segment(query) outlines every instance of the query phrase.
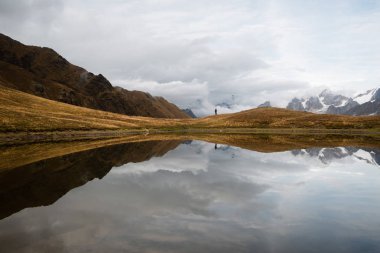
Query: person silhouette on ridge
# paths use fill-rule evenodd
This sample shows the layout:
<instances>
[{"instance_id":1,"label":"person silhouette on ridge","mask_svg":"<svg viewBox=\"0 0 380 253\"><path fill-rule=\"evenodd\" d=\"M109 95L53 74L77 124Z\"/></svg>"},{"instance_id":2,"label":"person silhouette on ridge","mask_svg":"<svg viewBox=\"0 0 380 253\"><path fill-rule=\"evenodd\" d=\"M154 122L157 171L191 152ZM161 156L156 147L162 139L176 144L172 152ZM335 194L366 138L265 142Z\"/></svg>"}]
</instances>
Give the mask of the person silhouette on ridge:
<instances>
[{"instance_id":1,"label":"person silhouette on ridge","mask_svg":"<svg viewBox=\"0 0 380 253\"><path fill-rule=\"evenodd\" d=\"M215 107L215 115L217 115L217 109Z\"/></svg>"}]
</instances>

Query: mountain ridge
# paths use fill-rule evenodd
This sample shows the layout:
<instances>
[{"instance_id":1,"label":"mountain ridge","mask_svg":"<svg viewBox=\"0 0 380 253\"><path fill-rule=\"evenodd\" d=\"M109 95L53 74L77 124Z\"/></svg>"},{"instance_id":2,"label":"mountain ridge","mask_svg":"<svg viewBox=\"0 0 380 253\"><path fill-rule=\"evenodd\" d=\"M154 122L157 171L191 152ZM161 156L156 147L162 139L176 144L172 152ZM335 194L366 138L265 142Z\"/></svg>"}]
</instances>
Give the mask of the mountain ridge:
<instances>
[{"instance_id":1,"label":"mountain ridge","mask_svg":"<svg viewBox=\"0 0 380 253\"><path fill-rule=\"evenodd\" d=\"M374 88L366 92L352 97L348 97L338 94L336 94L331 91L327 89L323 90L318 96L312 96L305 98L299 98L295 97L289 102L286 108L289 109L299 111L306 111L316 113L337 114L358 116L363 115L380 115L380 88Z\"/></svg>"},{"instance_id":2,"label":"mountain ridge","mask_svg":"<svg viewBox=\"0 0 380 253\"><path fill-rule=\"evenodd\" d=\"M84 107L128 115L137 116L144 116L162 118L189 118L189 116L183 112L175 105L160 97L155 97L147 93L140 91L130 91L119 87L115 87L101 74L96 75L88 71L83 68L72 64L52 49L45 47L31 46L25 45L5 35L0 33L0 84L4 86L22 91L30 94L65 103Z\"/></svg>"}]
</instances>

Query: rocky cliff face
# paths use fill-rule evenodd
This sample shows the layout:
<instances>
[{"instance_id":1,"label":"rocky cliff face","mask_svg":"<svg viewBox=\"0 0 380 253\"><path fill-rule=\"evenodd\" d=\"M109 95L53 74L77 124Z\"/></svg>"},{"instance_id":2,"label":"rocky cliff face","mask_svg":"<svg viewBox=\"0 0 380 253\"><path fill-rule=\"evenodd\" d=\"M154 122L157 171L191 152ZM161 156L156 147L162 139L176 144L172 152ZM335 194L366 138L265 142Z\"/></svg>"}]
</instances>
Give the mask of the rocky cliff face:
<instances>
[{"instance_id":1,"label":"rocky cliff face","mask_svg":"<svg viewBox=\"0 0 380 253\"><path fill-rule=\"evenodd\" d=\"M356 115L380 115L380 89L373 89L361 94L360 94L351 98L341 95L332 93L331 91L327 90L322 91L318 96L314 96L307 98L293 98L286 108L288 109L300 111L307 111L317 113L337 114Z\"/></svg>"},{"instance_id":2,"label":"rocky cliff face","mask_svg":"<svg viewBox=\"0 0 380 253\"><path fill-rule=\"evenodd\" d=\"M357 107L359 104L351 98L349 98L345 104L341 106L338 106L330 105L327 110L326 113L331 114L347 114L348 111L353 108Z\"/></svg>"},{"instance_id":3,"label":"rocky cliff face","mask_svg":"<svg viewBox=\"0 0 380 253\"><path fill-rule=\"evenodd\" d=\"M187 114L181 111L178 107L161 97L154 97L147 93L136 91L129 91L122 88L114 87L102 74L96 75L70 63L56 52L50 48L31 46L27 46L0 33L0 85L5 86L25 92L42 97L62 102L85 107L129 115L142 116L147 116L161 118L189 118Z\"/></svg>"}]
</instances>

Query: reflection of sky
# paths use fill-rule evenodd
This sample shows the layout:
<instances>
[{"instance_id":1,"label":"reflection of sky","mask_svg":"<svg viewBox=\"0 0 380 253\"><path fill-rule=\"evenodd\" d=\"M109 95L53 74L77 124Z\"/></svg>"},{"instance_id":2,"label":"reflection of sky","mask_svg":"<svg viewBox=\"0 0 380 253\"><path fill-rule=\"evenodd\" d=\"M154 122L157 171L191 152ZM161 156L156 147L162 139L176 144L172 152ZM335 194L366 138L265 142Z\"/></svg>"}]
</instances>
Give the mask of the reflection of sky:
<instances>
[{"instance_id":1,"label":"reflection of sky","mask_svg":"<svg viewBox=\"0 0 380 253\"><path fill-rule=\"evenodd\" d=\"M310 156L295 156L290 152L265 154L222 145L215 150L214 145L202 142L193 142L169 152L164 156L140 163L132 163L115 168L104 179L90 182L83 187L75 189L51 206L24 210L0 222L0 252L44 252L81 252L88 248L92 252L128 251L133 252L149 251L157 252L376 252L380 250L378 235L380 231L380 171L378 167L350 156L324 163Z\"/></svg>"}]
</instances>

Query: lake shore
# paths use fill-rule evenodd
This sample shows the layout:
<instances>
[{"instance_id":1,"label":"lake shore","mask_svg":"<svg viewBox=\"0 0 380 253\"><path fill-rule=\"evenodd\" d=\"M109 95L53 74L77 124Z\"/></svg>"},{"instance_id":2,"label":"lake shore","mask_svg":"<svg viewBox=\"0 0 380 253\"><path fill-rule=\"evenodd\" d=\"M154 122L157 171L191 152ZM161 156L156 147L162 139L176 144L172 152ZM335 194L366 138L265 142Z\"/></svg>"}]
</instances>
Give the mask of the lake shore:
<instances>
[{"instance_id":1,"label":"lake shore","mask_svg":"<svg viewBox=\"0 0 380 253\"><path fill-rule=\"evenodd\" d=\"M11 145L32 143L47 142L75 141L80 140L94 140L118 138L132 136L139 136L144 139L142 136L153 135L159 135L166 134L175 136L180 135L186 136L189 135L200 135L211 134L215 135L236 134L240 134L275 135L288 135L311 136L315 135L338 136L365 136L380 137L380 132L372 129L296 129L298 128L286 129L244 128L221 128L195 129L188 128L190 129L143 129L121 130L90 130L48 131L9 132L0 133L0 145Z\"/></svg>"}]
</instances>

